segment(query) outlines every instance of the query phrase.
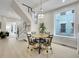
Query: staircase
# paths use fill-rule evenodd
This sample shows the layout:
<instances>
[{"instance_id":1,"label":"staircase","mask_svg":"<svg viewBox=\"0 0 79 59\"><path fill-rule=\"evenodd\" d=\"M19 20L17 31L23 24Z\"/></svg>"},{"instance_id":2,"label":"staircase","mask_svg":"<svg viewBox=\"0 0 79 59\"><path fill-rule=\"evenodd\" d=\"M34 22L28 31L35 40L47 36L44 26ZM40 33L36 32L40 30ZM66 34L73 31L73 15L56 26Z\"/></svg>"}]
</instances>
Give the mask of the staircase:
<instances>
[{"instance_id":1,"label":"staircase","mask_svg":"<svg viewBox=\"0 0 79 59\"><path fill-rule=\"evenodd\" d=\"M20 25L17 26L19 30L18 29L19 32L17 36L18 41L19 40L22 40L27 38L26 33L27 35L27 32L31 31L32 28L34 24L33 21L32 15L32 11L29 12L27 7L26 9L24 5L23 7L23 4L19 3L17 0L13 0L12 3L12 7L16 13L20 16L23 21ZM24 24L25 24L25 25L24 26ZM23 26L20 26L21 25ZM25 29L25 27L26 27L26 28Z\"/></svg>"}]
</instances>

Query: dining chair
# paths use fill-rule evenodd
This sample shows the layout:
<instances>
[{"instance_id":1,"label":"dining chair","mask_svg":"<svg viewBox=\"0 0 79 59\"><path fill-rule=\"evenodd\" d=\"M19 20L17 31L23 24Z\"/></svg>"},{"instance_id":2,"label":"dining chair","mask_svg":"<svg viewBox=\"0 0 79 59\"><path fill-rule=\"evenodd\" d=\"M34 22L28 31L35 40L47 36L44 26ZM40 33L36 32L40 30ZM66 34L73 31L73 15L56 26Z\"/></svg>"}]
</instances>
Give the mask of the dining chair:
<instances>
[{"instance_id":1,"label":"dining chair","mask_svg":"<svg viewBox=\"0 0 79 59\"><path fill-rule=\"evenodd\" d=\"M28 42L28 48L30 48L30 46L33 48L34 45L35 47L36 41L35 43L34 38L32 38L31 34L27 34ZM32 52L33 49L31 49Z\"/></svg>"},{"instance_id":2,"label":"dining chair","mask_svg":"<svg viewBox=\"0 0 79 59\"><path fill-rule=\"evenodd\" d=\"M48 52L48 48L49 46L51 51L52 50L52 46L51 45L53 37L53 35L49 35L46 39L45 37L46 41L46 43L45 41L43 45L45 46L46 50L47 54Z\"/></svg>"},{"instance_id":3,"label":"dining chair","mask_svg":"<svg viewBox=\"0 0 79 59\"><path fill-rule=\"evenodd\" d=\"M31 32L31 34L36 34L36 32Z\"/></svg>"},{"instance_id":4,"label":"dining chair","mask_svg":"<svg viewBox=\"0 0 79 59\"><path fill-rule=\"evenodd\" d=\"M44 33L50 35L50 32L46 32Z\"/></svg>"}]
</instances>

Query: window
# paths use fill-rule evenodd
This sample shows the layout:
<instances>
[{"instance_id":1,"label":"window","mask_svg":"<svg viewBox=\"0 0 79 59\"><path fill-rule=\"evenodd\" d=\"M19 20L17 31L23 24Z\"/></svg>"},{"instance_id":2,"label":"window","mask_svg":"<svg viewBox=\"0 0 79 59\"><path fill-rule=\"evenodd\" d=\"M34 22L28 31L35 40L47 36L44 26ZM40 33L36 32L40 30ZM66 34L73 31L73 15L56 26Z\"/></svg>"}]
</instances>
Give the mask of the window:
<instances>
[{"instance_id":1,"label":"window","mask_svg":"<svg viewBox=\"0 0 79 59\"><path fill-rule=\"evenodd\" d=\"M67 32L66 31L66 24L61 24L61 28L60 32L63 33Z\"/></svg>"},{"instance_id":2,"label":"window","mask_svg":"<svg viewBox=\"0 0 79 59\"><path fill-rule=\"evenodd\" d=\"M55 14L55 35L59 35L68 36L74 36L74 21L75 11L74 10L70 10L68 11L62 12Z\"/></svg>"},{"instance_id":3,"label":"window","mask_svg":"<svg viewBox=\"0 0 79 59\"><path fill-rule=\"evenodd\" d=\"M75 32L74 31L74 23L71 23L72 27L71 29L71 33Z\"/></svg>"}]
</instances>

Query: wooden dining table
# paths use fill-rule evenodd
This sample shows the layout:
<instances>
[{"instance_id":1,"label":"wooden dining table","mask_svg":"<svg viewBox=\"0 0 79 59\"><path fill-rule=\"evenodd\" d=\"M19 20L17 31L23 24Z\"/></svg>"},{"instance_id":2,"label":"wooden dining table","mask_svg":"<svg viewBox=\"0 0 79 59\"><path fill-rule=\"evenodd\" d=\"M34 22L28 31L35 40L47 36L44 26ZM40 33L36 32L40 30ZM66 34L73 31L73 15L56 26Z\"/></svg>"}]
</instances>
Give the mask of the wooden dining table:
<instances>
[{"instance_id":1,"label":"wooden dining table","mask_svg":"<svg viewBox=\"0 0 79 59\"><path fill-rule=\"evenodd\" d=\"M39 55L40 53L42 48L41 47L41 40L43 40L43 38L46 38L50 35L46 34L34 34L31 36L37 39L38 39L39 43L38 41L39 45L38 50L39 48Z\"/></svg>"},{"instance_id":2,"label":"wooden dining table","mask_svg":"<svg viewBox=\"0 0 79 59\"><path fill-rule=\"evenodd\" d=\"M49 36L48 34L33 34L32 36L36 38L45 38Z\"/></svg>"}]
</instances>

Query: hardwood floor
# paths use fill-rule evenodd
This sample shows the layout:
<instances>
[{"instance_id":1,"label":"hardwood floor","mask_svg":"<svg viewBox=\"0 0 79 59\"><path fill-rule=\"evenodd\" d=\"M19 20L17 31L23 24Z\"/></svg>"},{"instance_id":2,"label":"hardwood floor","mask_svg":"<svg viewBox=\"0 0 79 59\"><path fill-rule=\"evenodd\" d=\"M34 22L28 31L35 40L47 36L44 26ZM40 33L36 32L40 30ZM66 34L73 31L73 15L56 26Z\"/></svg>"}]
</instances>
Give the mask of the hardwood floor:
<instances>
[{"instance_id":1,"label":"hardwood floor","mask_svg":"<svg viewBox=\"0 0 79 59\"><path fill-rule=\"evenodd\" d=\"M70 57L75 57L75 58L79 57L79 55L78 55L76 50L74 49L73 49L59 45L55 44L52 44L53 52L53 54L49 49L49 53L47 54L45 50L41 51L41 55L40 53L39 55L37 50L29 51L31 50L27 48L27 42L23 41L16 40L15 38L10 38L8 39L0 39L0 58L47 58L47 57L51 58L55 57L53 58L57 57L55 58L62 57L67 57L65 58Z\"/></svg>"}]
</instances>

